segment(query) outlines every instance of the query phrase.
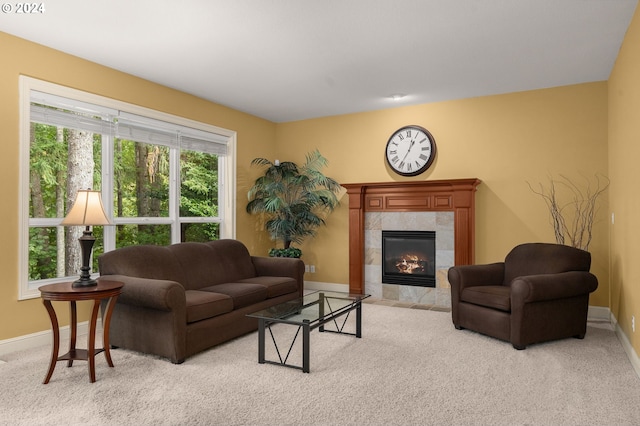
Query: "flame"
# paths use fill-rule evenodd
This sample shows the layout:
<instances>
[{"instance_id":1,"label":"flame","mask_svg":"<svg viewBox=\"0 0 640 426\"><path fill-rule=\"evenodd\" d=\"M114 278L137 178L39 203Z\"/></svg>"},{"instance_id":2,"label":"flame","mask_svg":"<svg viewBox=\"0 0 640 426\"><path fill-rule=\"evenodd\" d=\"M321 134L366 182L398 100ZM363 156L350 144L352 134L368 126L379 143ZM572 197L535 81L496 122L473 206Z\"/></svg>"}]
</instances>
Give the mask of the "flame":
<instances>
[{"instance_id":1,"label":"flame","mask_svg":"<svg viewBox=\"0 0 640 426\"><path fill-rule=\"evenodd\" d=\"M413 274L415 270L415 272L424 272L424 266L425 261L421 260L418 256L409 254L402 256L400 260L396 262L396 267L400 273L409 274Z\"/></svg>"}]
</instances>

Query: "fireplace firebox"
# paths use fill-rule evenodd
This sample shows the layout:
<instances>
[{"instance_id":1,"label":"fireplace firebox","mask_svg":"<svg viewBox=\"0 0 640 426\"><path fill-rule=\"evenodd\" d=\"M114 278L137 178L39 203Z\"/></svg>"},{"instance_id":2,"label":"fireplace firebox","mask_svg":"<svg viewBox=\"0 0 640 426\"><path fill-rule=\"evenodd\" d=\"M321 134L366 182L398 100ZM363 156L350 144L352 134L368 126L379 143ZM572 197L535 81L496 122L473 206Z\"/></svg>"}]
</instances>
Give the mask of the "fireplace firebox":
<instances>
[{"instance_id":1,"label":"fireplace firebox","mask_svg":"<svg viewBox=\"0 0 640 426\"><path fill-rule=\"evenodd\" d=\"M435 287L436 283L435 274L436 267L435 262L435 242L436 232L432 231L386 231L382 230L382 283L404 285L409 285L425 287Z\"/></svg>"}]
</instances>

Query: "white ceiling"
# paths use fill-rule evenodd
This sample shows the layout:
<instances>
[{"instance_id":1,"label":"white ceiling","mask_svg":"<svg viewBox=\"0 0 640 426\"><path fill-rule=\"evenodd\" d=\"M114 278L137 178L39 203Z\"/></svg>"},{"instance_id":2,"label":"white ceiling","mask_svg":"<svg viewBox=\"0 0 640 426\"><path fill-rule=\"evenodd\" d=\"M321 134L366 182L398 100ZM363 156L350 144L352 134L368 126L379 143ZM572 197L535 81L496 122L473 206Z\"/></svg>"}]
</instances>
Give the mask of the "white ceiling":
<instances>
[{"instance_id":1,"label":"white ceiling","mask_svg":"<svg viewBox=\"0 0 640 426\"><path fill-rule=\"evenodd\" d=\"M281 122L447 100L607 80L638 0L176 0L44 0L45 13L33 14L0 13L0 30L275 122ZM388 97L396 93L407 97L394 102Z\"/></svg>"}]
</instances>

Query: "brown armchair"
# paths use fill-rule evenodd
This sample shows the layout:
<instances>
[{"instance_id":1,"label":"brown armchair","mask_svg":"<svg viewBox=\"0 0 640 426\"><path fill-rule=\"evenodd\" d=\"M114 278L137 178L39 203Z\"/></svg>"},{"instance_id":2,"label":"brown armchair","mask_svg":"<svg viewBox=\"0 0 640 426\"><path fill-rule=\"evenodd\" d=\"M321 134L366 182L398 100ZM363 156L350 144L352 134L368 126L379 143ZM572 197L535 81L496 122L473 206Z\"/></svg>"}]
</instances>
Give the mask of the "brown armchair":
<instances>
[{"instance_id":1,"label":"brown armchair","mask_svg":"<svg viewBox=\"0 0 640 426\"><path fill-rule=\"evenodd\" d=\"M452 320L456 329L468 329L503 340L511 342L515 349L525 349L529 344L571 337L582 339L586 333L586 327L589 296L598 286L597 278L589 272L591 260L590 252L564 245L543 243L528 243L514 247L503 262L481 265L456 266L449 269L448 276L451 287Z\"/></svg>"}]
</instances>

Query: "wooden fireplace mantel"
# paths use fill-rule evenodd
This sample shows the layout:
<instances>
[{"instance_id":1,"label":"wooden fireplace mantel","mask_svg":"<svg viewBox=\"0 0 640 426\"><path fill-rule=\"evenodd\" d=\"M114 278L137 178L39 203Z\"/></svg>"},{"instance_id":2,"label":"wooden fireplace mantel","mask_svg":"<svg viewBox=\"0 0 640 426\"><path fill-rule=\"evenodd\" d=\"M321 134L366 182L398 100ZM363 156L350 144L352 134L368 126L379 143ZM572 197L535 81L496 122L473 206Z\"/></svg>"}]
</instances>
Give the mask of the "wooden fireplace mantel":
<instances>
[{"instance_id":1,"label":"wooden fireplace mantel","mask_svg":"<svg viewBox=\"0 0 640 426\"><path fill-rule=\"evenodd\" d=\"M473 264L474 260L475 232L475 196L476 188L481 182L478 178L463 179L395 182L341 184L347 191L349 199L349 293L364 294L364 212L404 212L427 211L454 211L455 245L454 243L455 265Z\"/></svg>"}]
</instances>

